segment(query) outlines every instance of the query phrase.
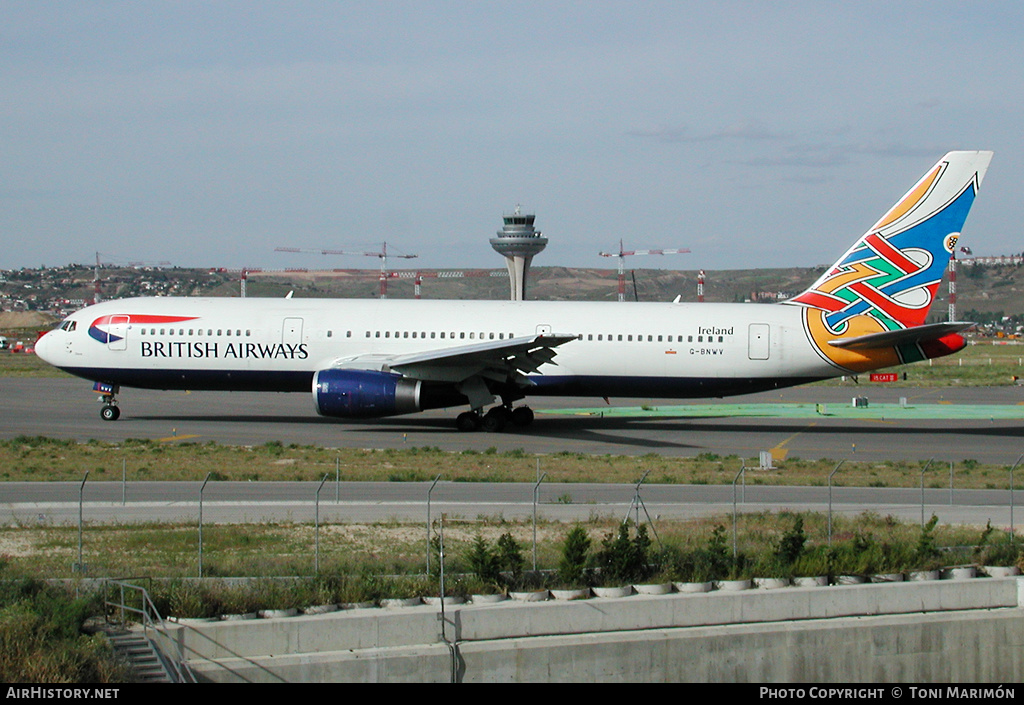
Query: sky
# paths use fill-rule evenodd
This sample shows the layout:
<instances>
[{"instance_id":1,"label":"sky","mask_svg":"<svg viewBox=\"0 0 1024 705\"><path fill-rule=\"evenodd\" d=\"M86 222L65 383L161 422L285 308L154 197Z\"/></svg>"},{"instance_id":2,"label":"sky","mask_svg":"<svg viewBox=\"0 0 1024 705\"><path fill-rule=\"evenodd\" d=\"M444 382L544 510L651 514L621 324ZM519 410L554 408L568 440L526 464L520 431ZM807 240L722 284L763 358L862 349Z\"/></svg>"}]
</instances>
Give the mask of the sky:
<instances>
[{"instance_id":1,"label":"sky","mask_svg":"<svg viewBox=\"0 0 1024 705\"><path fill-rule=\"evenodd\" d=\"M994 149L994 160L960 241L979 255L1024 251L1024 2L1010 1L786 2L407 0L369 1L0 1L0 270L94 262L167 262L182 267L377 268L375 257L277 252L278 247L322 250L418 255L416 260L389 259L390 268L502 268L503 260L487 243L519 204L550 241L533 266L616 267L598 251L688 247L690 254L626 258L628 268L715 269L826 265L832 263L945 153L953 149Z\"/></svg>"}]
</instances>

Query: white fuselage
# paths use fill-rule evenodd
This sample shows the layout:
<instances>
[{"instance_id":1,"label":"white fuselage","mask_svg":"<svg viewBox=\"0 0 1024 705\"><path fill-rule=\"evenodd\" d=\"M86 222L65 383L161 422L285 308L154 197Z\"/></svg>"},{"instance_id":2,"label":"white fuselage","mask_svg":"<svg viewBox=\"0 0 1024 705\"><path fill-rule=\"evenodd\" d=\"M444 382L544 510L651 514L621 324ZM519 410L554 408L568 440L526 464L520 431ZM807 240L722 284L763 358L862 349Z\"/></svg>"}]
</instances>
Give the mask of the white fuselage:
<instances>
[{"instance_id":1,"label":"white fuselage","mask_svg":"<svg viewBox=\"0 0 1024 705\"><path fill-rule=\"evenodd\" d=\"M37 342L37 353L51 364L88 379L118 385L153 388L309 391L314 373L353 356L411 354L542 333L577 335L557 349L556 359L528 377L536 385L524 391L529 394L678 398L724 396L801 383L844 374L844 370L824 360L807 341L800 307L744 304L529 302L405 300L140 298L105 302L79 311Z\"/></svg>"}]
</instances>

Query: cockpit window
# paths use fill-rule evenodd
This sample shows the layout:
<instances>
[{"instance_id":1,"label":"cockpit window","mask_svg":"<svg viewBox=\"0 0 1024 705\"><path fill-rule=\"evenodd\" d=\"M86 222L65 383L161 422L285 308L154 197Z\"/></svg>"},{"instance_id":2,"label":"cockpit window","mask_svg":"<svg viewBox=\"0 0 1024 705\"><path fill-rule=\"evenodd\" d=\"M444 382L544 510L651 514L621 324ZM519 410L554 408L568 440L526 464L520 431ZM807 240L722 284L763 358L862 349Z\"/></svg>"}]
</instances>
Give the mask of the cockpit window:
<instances>
[{"instance_id":1,"label":"cockpit window","mask_svg":"<svg viewBox=\"0 0 1024 705\"><path fill-rule=\"evenodd\" d=\"M60 325L60 329L66 332L72 332L76 330L76 326L77 322L73 320L66 320Z\"/></svg>"}]
</instances>

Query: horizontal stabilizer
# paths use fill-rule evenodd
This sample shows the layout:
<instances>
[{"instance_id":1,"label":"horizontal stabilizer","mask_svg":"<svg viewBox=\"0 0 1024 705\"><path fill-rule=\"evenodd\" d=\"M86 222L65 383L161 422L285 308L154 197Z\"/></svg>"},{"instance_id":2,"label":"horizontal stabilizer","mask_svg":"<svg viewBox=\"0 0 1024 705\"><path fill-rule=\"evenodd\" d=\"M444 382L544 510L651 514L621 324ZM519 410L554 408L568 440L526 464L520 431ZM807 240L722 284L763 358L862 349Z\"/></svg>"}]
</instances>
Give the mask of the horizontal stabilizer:
<instances>
[{"instance_id":1,"label":"horizontal stabilizer","mask_svg":"<svg viewBox=\"0 0 1024 705\"><path fill-rule=\"evenodd\" d=\"M944 336L970 328L977 324L970 322L948 322L932 324L865 335L849 338L830 340L829 345L839 348L856 350L877 349L912 344L924 343L940 339Z\"/></svg>"}]
</instances>

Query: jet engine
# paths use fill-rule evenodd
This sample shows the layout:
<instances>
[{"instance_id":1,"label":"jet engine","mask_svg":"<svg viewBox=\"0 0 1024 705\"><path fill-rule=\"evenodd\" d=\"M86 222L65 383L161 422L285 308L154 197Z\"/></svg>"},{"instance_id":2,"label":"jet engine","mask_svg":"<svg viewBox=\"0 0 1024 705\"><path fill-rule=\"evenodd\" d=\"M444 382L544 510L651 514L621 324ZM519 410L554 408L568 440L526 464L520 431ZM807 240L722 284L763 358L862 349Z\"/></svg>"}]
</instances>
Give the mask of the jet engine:
<instances>
[{"instance_id":1,"label":"jet engine","mask_svg":"<svg viewBox=\"0 0 1024 705\"><path fill-rule=\"evenodd\" d=\"M468 403L467 398L455 390L451 385L410 379L397 374L370 370L338 369L319 370L314 376L312 390L317 412L323 416L349 418L372 418L404 414Z\"/></svg>"}]
</instances>

